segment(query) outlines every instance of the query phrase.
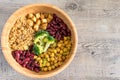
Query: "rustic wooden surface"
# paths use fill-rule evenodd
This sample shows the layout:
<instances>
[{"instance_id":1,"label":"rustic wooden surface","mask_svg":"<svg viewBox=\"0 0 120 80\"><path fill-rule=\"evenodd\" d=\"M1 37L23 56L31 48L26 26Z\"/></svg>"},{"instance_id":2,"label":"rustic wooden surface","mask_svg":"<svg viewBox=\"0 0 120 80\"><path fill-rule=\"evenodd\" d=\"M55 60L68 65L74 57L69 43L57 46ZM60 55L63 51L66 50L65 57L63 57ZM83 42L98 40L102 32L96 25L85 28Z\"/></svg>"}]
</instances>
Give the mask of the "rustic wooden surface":
<instances>
[{"instance_id":1,"label":"rustic wooden surface","mask_svg":"<svg viewBox=\"0 0 120 80\"><path fill-rule=\"evenodd\" d=\"M0 33L2 30L3 26L8 18L14 11L23 6L28 4L35 3L49 3L57 6L65 11L72 19L76 26L79 40L77 52L75 57L71 64L62 72L55 76L50 78L44 79L42 80L120 80L120 0L0 0ZM26 77L20 74L11 68L4 58L2 53L0 49L0 80L41 80L39 79L34 79Z\"/></svg>"}]
</instances>

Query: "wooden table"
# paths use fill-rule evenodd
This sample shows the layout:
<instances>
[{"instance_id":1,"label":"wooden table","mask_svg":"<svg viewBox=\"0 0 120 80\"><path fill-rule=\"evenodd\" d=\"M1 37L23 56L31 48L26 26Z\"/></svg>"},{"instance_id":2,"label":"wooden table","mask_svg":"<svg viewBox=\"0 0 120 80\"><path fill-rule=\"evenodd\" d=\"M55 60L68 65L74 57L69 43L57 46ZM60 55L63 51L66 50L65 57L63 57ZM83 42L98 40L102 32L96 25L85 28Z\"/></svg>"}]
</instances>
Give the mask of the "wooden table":
<instances>
[{"instance_id":1,"label":"wooden table","mask_svg":"<svg viewBox=\"0 0 120 80\"><path fill-rule=\"evenodd\" d=\"M9 16L15 11L19 8L28 4L35 3L49 3L57 6L62 9L70 16L74 23L75 23L78 34L79 41L76 55L74 59L70 65L64 71L53 77L45 79L40 79L43 80L120 80L120 0L0 0L0 32L1 32L4 25ZM4 57L0 49L0 80L41 80L39 79L34 79L26 77L20 74L11 68L4 58Z\"/></svg>"}]
</instances>

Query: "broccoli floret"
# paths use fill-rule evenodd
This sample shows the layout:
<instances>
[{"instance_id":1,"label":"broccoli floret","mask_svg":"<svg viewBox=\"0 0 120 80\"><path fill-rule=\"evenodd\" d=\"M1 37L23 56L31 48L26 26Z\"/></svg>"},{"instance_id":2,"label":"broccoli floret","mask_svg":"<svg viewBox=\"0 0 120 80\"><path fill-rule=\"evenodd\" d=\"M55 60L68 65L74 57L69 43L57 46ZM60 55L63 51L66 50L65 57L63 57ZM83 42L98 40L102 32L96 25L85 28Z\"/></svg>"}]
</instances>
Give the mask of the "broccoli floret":
<instances>
[{"instance_id":1,"label":"broccoli floret","mask_svg":"<svg viewBox=\"0 0 120 80\"><path fill-rule=\"evenodd\" d=\"M35 39L36 37L40 37L40 36L44 38L44 36L48 36L49 34L47 31L41 30L39 31L35 34Z\"/></svg>"},{"instance_id":2,"label":"broccoli floret","mask_svg":"<svg viewBox=\"0 0 120 80\"><path fill-rule=\"evenodd\" d=\"M35 34L34 44L35 43L36 44L37 42L38 44L42 42L43 38L49 35L49 33L47 31L41 30L39 31Z\"/></svg>"},{"instance_id":3,"label":"broccoli floret","mask_svg":"<svg viewBox=\"0 0 120 80\"><path fill-rule=\"evenodd\" d=\"M43 30L38 31L35 35L34 43L33 52L37 55L38 55L46 51L50 45L51 44L53 44L55 40L52 36L50 36L48 32Z\"/></svg>"},{"instance_id":4,"label":"broccoli floret","mask_svg":"<svg viewBox=\"0 0 120 80\"><path fill-rule=\"evenodd\" d=\"M55 42L55 40L52 36L48 35L50 36L45 37L43 41L46 43L44 48L44 52L46 52L46 51L49 47L49 46Z\"/></svg>"},{"instance_id":5,"label":"broccoli floret","mask_svg":"<svg viewBox=\"0 0 120 80\"><path fill-rule=\"evenodd\" d=\"M43 51L42 47L38 46L40 45L34 44L33 48L33 52L37 55L39 55L42 51L43 53Z\"/></svg>"}]
</instances>

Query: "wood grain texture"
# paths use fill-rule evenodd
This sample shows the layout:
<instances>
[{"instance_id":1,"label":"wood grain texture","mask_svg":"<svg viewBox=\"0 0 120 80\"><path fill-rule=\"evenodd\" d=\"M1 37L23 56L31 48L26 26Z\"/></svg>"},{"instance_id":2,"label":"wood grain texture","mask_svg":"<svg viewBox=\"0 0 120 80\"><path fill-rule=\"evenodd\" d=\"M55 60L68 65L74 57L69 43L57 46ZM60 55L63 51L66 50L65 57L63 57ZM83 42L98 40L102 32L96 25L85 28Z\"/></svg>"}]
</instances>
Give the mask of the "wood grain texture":
<instances>
[{"instance_id":1,"label":"wood grain texture","mask_svg":"<svg viewBox=\"0 0 120 80\"><path fill-rule=\"evenodd\" d=\"M23 6L27 4L36 3L49 3L57 6L64 10L71 18L75 24L77 29L79 40L78 47L76 55L74 59L68 68L64 70L64 71L53 77L45 79L43 80L120 80L120 67L119 69L120 63L120 14L120 0L0 0L0 33L3 27L3 26L8 18L14 11ZM18 73L11 68L5 60L1 51L0 49L0 80L41 80L39 79L34 79L26 77Z\"/></svg>"}]
</instances>

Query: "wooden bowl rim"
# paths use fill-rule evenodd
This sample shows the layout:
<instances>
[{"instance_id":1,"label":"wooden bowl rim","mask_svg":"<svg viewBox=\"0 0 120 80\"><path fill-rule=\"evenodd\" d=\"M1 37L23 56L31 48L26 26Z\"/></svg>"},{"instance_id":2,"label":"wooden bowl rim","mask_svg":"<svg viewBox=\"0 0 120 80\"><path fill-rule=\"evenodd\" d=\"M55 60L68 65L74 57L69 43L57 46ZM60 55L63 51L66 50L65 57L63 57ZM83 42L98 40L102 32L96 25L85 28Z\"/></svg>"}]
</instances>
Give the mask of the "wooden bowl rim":
<instances>
[{"instance_id":1,"label":"wooden bowl rim","mask_svg":"<svg viewBox=\"0 0 120 80\"><path fill-rule=\"evenodd\" d=\"M2 51L4 55L5 58L12 68L13 68L18 72L29 77L36 78L45 78L50 77L57 74L62 71L70 64L74 57L76 52L78 40L77 35L77 31L76 31L74 23L72 21L66 13L62 10L57 7L50 4L32 4L25 6L19 9L12 14L7 21L4 26L2 32L1 39L1 43ZM58 11L64 15L65 16L66 16L69 21L70 22L73 29L73 33L75 34L74 37L75 38L74 49L72 50L74 50L70 58L71 59L68 59L67 63L59 69L58 70L53 72L49 74L41 75L35 75L28 73L26 73L21 70L16 67L18 66L13 66L9 60L8 59L6 51L4 49L5 44L4 41L6 37L4 36L6 29L7 31L7 27L6 27L8 22L12 19L10 18L13 17L16 13L20 12L20 11L30 7L34 7L32 6L37 6L41 7L39 6L43 7L46 6L54 9Z\"/></svg>"}]
</instances>

